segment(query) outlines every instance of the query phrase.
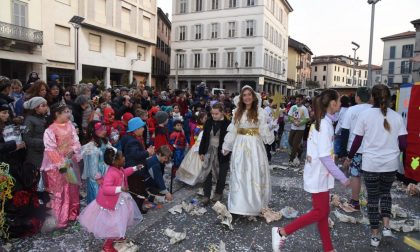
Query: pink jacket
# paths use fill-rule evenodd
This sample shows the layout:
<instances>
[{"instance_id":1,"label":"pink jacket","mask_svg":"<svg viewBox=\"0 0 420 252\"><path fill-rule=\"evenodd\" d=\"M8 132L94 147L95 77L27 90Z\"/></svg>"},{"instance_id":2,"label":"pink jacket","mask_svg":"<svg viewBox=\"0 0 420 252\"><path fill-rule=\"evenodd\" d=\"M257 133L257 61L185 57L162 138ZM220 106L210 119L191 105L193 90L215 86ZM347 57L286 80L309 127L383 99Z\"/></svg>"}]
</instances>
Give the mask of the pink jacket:
<instances>
[{"instance_id":1,"label":"pink jacket","mask_svg":"<svg viewBox=\"0 0 420 252\"><path fill-rule=\"evenodd\" d=\"M104 181L100 187L96 198L96 202L101 206L105 208L110 210L114 210L119 198L119 193L116 192L117 187L122 187L120 186L128 187L127 177L134 173L137 167L132 167L123 169L119 169L115 167L110 166L104 177Z\"/></svg>"}]
</instances>

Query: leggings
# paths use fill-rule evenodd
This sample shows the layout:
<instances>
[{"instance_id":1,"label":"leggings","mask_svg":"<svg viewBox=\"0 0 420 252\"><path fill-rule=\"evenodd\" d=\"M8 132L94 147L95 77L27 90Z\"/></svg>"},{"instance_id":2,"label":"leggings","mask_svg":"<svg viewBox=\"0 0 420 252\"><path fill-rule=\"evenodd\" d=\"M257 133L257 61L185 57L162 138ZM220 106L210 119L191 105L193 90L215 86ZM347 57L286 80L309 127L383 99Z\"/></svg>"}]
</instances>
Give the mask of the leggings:
<instances>
[{"instance_id":1,"label":"leggings","mask_svg":"<svg viewBox=\"0 0 420 252\"><path fill-rule=\"evenodd\" d=\"M393 183L395 179L395 172L369 172L363 171L363 176L367 191L368 211L368 216L371 228L372 229L379 229L379 222L381 217L391 217L391 213L392 201L390 191ZM380 214L379 211L379 204L380 206Z\"/></svg>"},{"instance_id":2,"label":"leggings","mask_svg":"<svg viewBox=\"0 0 420 252\"><path fill-rule=\"evenodd\" d=\"M329 251L333 250L333 248L329 230L328 222L328 218L330 210L329 204L329 191L325 192L315 193L312 194L312 203L313 209L309 212L301 216L285 227L284 229L287 235L289 235L298 230L313 223L317 223L318 228L321 238L324 251Z\"/></svg>"}]
</instances>

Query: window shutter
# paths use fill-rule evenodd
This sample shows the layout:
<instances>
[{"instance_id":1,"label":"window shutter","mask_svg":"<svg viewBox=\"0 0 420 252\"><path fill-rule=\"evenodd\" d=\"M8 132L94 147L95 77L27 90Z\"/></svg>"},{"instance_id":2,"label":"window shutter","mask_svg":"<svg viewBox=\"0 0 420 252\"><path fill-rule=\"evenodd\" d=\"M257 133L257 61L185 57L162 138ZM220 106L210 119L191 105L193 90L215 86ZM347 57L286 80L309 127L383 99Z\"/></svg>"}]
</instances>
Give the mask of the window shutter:
<instances>
[{"instance_id":1,"label":"window shutter","mask_svg":"<svg viewBox=\"0 0 420 252\"><path fill-rule=\"evenodd\" d=\"M178 41L179 41L179 27L176 27L175 30L175 40Z\"/></svg>"},{"instance_id":2,"label":"window shutter","mask_svg":"<svg viewBox=\"0 0 420 252\"><path fill-rule=\"evenodd\" d=\"M258 21L254 20L253 21L253 36L257 36L257 32L256 28L257 28L256 22Z\"/></svg>"},{"instance_id":3,"label":"window shutter","mask_svg":"<svg viewBox=\"0 0 420 252\"><path fill-rule=\"evenodd\" d=\"M242 33L242 37L246 37L246 21L242 21L242 27L241 31Z\"/></svg>"},{"instance_id":4,"label":"window shutter","mask_svg":"<svg viewBox=\"0 0 420 252\"><path fill-rule=\"evenodd\" d=\"M179 14L180 12L180 3L178 0L178 4L177 2L175 8L175 13Z\"/></svg>"},{"instance_id":5,"label":"window shutter","mask_svg":"<svg viewBox=\"0 0 420 252\"><path fill-rule=\"evenodd\" d=\"M191 12L196 12L196 0L191 0Z\"/></svg>"},{"instance_id":6,"label":"window shutter","mask_svg":"<svg viewBox=\"0 0 420 252\"><path fill-rule=\"evenodd\" d=\"M190 68L194 68L195 66L195 53L193 52L190 57L191 61L190 59L190 65L191 63Z\"/></svg>"},{"instance_id":7,"label":"window shutter","mask_svg":"<svg viewBox=\"0 0 420 252\"><path fill-rule=\"evenodd\" d=\"M254 67L256 67L256 52L254 51L252 51L252 62L251 66Z\"/></svg>"},{"instance_id":8,"label":"window shutter","mask_svg":"<svg viewBox=\"0 0 420 252\"><path fill-rule=\"evenodd\" d=\"M227 38L229 37L229 21L225 23L224 26L224 37Z\"/></svg>"},{"instance_id":9,"label":"window shutter","mask_svg":"<svg viewBox=\"0 0 420 252\"><path fill-rule=\"evenodd\" d=\"M207 24L207 39L211 39L211 24Z\"/></svg>"},{"instance_id":10,"label":"window shutter","mask_svg":"<svg viewBox=\"0 0 420 252\"><path fill-rule=\"evenodd\" d=\"M185 26L185 40L188 40L188 26Z\"/></svg>"},{"instance_id":11,"label":"window shutter","mask_svg":"<svg viewBox=\"0 0 420 252\"><path fill-rule=\"evenodd\" d=\"M195 34L196 36L196 29L195 25L192 25L191 28L191 40L195 40L196 39Z\"/></svg>"},{"instance_id":12,"label":"window shutter","mask_svg":"<svg viewBox=\"0 0 420 252\"><path fill-rule=\"evenodd\" d=\"M215 38L222 38L221 31L221 23L217 23L217 37Z\"/></svg>"},{"instance_id":13,"label":"window shutter","mask_svg":"<svg viewBox=\"0 0 420 252\"><path fill-rule=\"evenodd\" d=\"M220 62L221 64L220 59L221 61L220 57L220 53L217 52L216 55L216 68L222 67L221 66L221 65Z\"/></svg>"}]
</instances>

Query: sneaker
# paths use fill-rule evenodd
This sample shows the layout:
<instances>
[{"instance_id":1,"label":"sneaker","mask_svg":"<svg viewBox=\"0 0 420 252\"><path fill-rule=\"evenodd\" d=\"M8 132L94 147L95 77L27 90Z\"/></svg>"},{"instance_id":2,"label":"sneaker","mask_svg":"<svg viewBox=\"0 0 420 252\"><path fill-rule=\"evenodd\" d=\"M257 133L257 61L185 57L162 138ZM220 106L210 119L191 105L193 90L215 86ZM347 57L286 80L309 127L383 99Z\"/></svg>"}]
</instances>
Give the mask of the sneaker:
<instances>
[{"instance_id":1,"label":"sneaker","mask_svg":"<svg viewBox=\"0 0 420 252\"><path fill-rule=\"evenodd\" d=\"M279 228L277 227L273 227L272 230L272 246L273 252L280 252L283 247L284 247L285 243L286 237L281 235L279 232Z\"/></svg>"},{"instance_id":2,"label":"sneaker","mask_svg":"<svg viewBox=\"0 0 420 252\"><path fill-rule=\"evenodd\" d=\"M393 237L393 235L391 229L388 227L384 227L382 231L382 235L385 237Z\"/></svg>"},{"instance_id":3,"label":"sneaker","mask_svg":"<svg viewBox=\"0 0 420 252\"><path fill-rule=\"evenodd\" d=\"M371 246L378 247L380 243L380 236L378 235L372 235L371 238Z\"/></svg>"}]
</instances>

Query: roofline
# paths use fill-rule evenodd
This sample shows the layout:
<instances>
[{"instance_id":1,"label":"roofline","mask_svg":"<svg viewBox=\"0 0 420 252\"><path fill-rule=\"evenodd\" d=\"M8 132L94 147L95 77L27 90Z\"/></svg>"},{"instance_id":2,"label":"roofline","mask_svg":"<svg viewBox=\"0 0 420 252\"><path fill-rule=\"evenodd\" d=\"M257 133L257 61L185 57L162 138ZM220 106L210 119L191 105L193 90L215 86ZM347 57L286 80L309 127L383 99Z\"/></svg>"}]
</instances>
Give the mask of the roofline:
<instances>
[{"instance_id":1,"label":"roofline","mask_svg":"<svg viewBox=\"0 0 420 252\"><path fill-rule=\"evenodd\" d=\"M416 36L416 32L411 31L409 31L414 33L412 34L411 34L397 35L399 34L388 36L381 38L382 41L386 41L402 39L409 38L415 38Z\"/></svg>"},{"instance_id":2,"label":"roofline","mask_svg":"<svg viewBox=\"0 0 420 252\"><path fill-rule=\"evenodd\" d=\"M420 25L420 19L415 20L411 21L411 24L415 25L413 26Z\"/></svg>"},{"instance_id":3,"label":"roofline","mask_svg":"<svg viewBox=\"0 0 420 252\"><path fill-rule=\"evenodd\" d=\"M289 12L293 12L294 11L292 7L288 1L286 0L282 0L286 7L288 8Z\"/></svg>"},{"instance_id":4,"label":"roofline","mask_svg":"<svg viewBox=\"0 0 420 252\"><path fill-rule=\"evenodd\" d=\"M161 18L171 29L172 24L171 21L170 21L168 16L166 16L166 12L165 14L162 9L159 7L157 8L158 12L158 16L161 16Z\"/></svg>"},{"instance_id":5,"label":"roofline","mask_svg":"<svg viewBox=\"0 0 420 252\"><path fill-rule=\"evenodd\" d=\"M309 53L310 55L314 55L313 54L309 47L306 45L294 39L289 36L288 38L299 45L300 46L303 48L299 48L295 47L289 43L289 47L290 46L295 49L301 51L305 53Z\"/></svg>"},{"instance_id":6,"label":"roofline","mask_svg":"<svg viewBox=\"0 0 420 252\"><path fill-rule=\"evenodd\" d=\"M313 60L320 58L328 57L329 58L334 58L343 57L347 58L351 60L355 60L355 59L352 58L344 55L319 55L321 56L317 56L313 57ZM356 59L356 61L360 61L360 62L363 60L357 59Z\"/></svg>"}]
</instances>

